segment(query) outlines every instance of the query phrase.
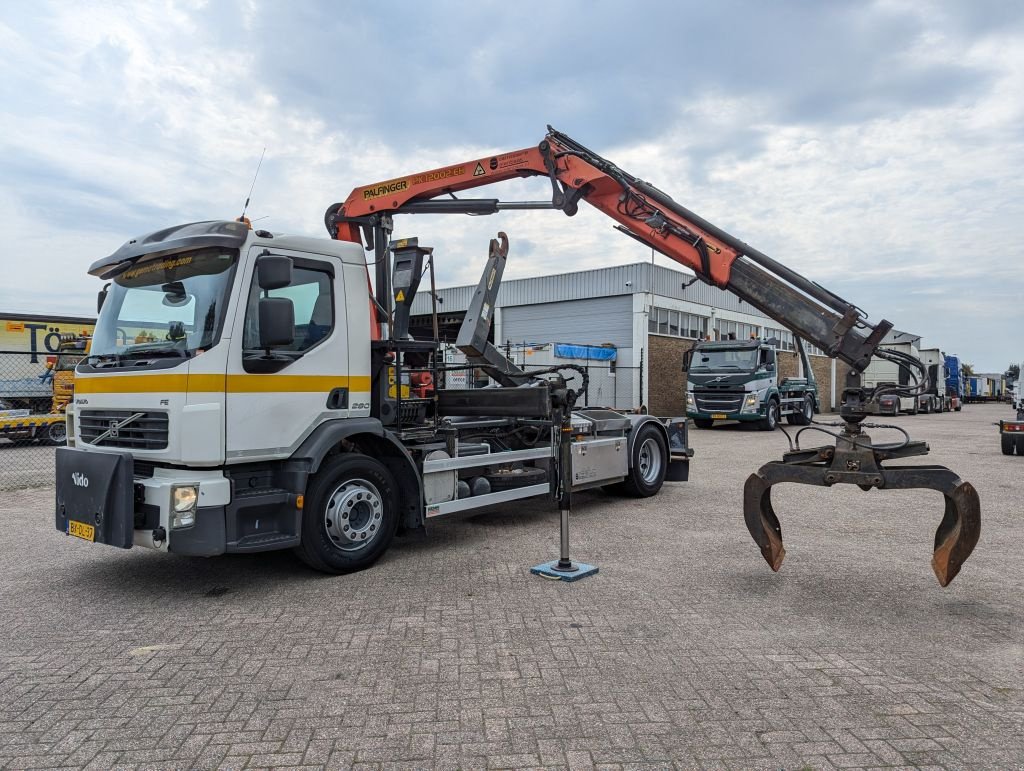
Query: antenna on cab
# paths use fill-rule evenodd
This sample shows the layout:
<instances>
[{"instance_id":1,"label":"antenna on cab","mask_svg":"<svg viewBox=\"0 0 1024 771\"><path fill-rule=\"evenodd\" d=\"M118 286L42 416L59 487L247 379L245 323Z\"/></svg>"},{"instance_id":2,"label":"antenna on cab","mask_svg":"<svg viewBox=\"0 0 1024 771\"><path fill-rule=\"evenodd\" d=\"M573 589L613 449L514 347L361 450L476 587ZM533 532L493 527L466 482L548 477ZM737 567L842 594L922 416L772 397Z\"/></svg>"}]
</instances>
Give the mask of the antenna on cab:
<instances>
[{"instance_id":1,"label":"antenna on cab","mask_svg":"<svg viewBox=\"0 0 1024 771\"><path fill-rule=\"evenodd\" d=\"M250 202L252 193L265 155L266 147L264 147L246 199L244 204L242 213L236 221L251 224L246 218L245 215Z\"/></svg>"}]
</instances>

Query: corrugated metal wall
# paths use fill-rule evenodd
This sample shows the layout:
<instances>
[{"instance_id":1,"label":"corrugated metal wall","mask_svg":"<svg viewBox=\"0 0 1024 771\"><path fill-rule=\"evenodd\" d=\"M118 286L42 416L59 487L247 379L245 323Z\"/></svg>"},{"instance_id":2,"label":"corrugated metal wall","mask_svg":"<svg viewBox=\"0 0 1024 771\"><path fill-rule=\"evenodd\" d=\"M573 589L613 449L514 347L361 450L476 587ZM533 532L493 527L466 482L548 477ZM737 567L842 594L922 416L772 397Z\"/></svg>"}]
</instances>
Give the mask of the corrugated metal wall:
<instances>
[{"instance_id":1,"label":"corrugated metal wall","mask_svg":"<svg viewBox=\"0 0 1024 771\"><path fill-rule=\"evenodd\" d=\"M679 271L648 263L636 263L626 265L541 277L505 281L499 291L497 305L503 307L553 303L575 300L628 295L651 292L657 295L700 303L718 308L763 316L759 311L724 290L698 282L683 289L682 284L693 277ZM476 286L464 286L438 290L438 295L444 299L440 310L444 312L466 311ZM429 295L421 292L413 302L412 315L428 314L430 310Z\"/></svg>"},{"instance_id":2,"label":"corrugated metal wall","mask_svg":"<svg viewBox=\"0 0 1024 771\"><path fill-rule=\"evenodd\" d=\"M570 303L559 302L502 307L501 340L496 343L541 343L556 342L592 345L612 344L618 348L631 348L633 344L632 335L632 298L628 295L615 297L601 297L576 300Z\"/></svg>"}]
</instances>

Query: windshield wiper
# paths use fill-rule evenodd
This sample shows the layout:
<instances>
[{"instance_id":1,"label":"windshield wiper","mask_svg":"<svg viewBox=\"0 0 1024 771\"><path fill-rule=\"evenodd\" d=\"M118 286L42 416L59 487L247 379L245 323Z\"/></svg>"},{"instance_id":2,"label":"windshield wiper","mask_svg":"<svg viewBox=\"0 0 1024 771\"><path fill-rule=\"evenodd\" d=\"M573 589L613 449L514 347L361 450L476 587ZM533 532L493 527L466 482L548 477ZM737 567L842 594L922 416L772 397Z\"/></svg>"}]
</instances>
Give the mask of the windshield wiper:
<instances>
[{"instance_id":1,"label":"windshield wiper","mask_svg":"<svg viewBox=\"0 0 1024 771\"><path fill-rule=\"evenodd\" d=\"M120 366L121 360L121 356L116 353L112 353L108 354L98 354L87 356L87 364L94 366L100 366L107 365Z\"/></svg>"},{"instance_id":2,"label":"windshield wiper","mask_svg":"<svg viewBox=\"0 0 1024 771\"><path fill-rule=\"evenodd\" d=\"M123 359L155 358L166 357L171 357L187 359L192 355L187 349L169 348L153 348L155 349L132 350L127 351L122 354Z\"/></svg>"}]
</instances>

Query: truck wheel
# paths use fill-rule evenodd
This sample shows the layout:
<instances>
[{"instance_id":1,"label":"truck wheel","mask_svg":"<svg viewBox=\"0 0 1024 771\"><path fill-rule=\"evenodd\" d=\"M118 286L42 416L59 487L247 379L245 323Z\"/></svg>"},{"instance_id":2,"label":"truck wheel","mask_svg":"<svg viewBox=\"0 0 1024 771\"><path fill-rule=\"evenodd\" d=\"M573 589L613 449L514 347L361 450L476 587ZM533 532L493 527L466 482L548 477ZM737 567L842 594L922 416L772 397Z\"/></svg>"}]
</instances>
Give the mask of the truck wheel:
<instances>
[{"instance_id":1,"label":"truck wheel","mask_svg":"<svg viewBox=\"0 0 1024 771\"><path fill-rule=\"evenodd\" d=\"M1019 436L1015 438L1016 451L1018 456L1024 456L1024 437Z\"/></svg>"},{"instance_id":2,"label":"truck wheel","mask_svg":"<svg viewBox=\"0 0 1024 771\"><path fill-rule=\"evenodd\" d=\"M778 425L779 419L779 404L777 400L773 398L768 401L766 416L758 422L758 428L763 431L774 431Z\"/></svg>"},{"instance_id":3,"label":"truck wheel","mask_svg":"<svg viewBox=\"0 0 1024 771\"><path fill-rule=\"evenodd\" d=\"M1001 436L1001 444L1002 454L1007 455L1013 455L1015 443L1014 440L1016 438L1005 434Z\"/></svg>"},{"instance_id":4,"label":"truck wheel","mask_svg":"<svg viewBox=\"0 0 1024 771\"><path fill-rule=\"evenodd\" d=\"M42 444L54 446L64 446L67 442L66 421L59 421L44 428L37 434Z\"/></svg>"},{"instance_id":5,"label":"truck wheel","mask_svg":"<svg viewBox=\"0 0 1024 771\"><path fill-rule=\"evenodd\" d=\"M700 429L708 429L712 428L714 422L713 419L701 418L694 418L693 420L696 427Z\"/></svg>"},{"instance_id":6,"label":"truck wheel","mask_svg":"<svg viewBox=\"0 0 1024 771\"><path fill-rule=\"evenodd\" d=\"M657 427L647 424L640 427L633 443L630 468L627 477L623 482L604 486L606 490L617 494L640 498L650 497L658 493L662 486L667 472L668 460L667 444L663 435Z\"/></svg>"},{"instance_id":7,"label":"truck wheel","mask_svg":"<svg viewBox=\"0 0 1024 771\"><path fill-rule=\"evenodd\" d=\"M300 544L295 550L298 557L309 566L326 573L343 574L365 569L373 564L387 549L395 533L398 520L396 506L398 495L397 487L389 470L377 460L358 454L346 454L326 462L308 485L302 519Z\"/></svg>"},{"instance_id":8,"label":"truck wheel","mask_svg":"<svg viewBox=\"0 0 1024 771\"><path fill-rule=\"evenodd\" d=\"M794 424L801 425L808 425L812 422L815 410L814 399L810 394L806 394L803 403L799 412L792 415Z\"/></svg>"}]
</instances>

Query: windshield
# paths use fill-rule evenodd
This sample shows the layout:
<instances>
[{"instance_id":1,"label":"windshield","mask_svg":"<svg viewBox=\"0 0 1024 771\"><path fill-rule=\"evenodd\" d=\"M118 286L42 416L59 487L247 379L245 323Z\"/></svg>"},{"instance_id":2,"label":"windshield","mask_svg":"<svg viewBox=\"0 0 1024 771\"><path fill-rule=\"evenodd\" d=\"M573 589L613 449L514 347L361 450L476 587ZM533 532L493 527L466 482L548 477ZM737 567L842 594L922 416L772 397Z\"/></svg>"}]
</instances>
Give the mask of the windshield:
<instances>
[{"instance_id":1,"label":"windshield","mask_svg":"<svg viewBox=\"0 0 1024 771\"><path fill-rule=\"evenodd\" d=\"M752 371L756 368L758 349L753 348L745 349L708 349L698 350L693 357L690 370L694 372L726 370L745 371Z\"/></svg>"},{"instance_id":2,"label":"windshield","mask_svg":"<svg viewBox=\"0 0 1024 771\"><path fill-rule=\"evenodd\" d=\"M238 254L237 250L210 248L138 262L114 278L96 325L89 360L93 364L105 361L115 363L122 358L155 358L168 356L186 358L213 346L219 339L232 273Z\"/></svg>"}]
</instances>

